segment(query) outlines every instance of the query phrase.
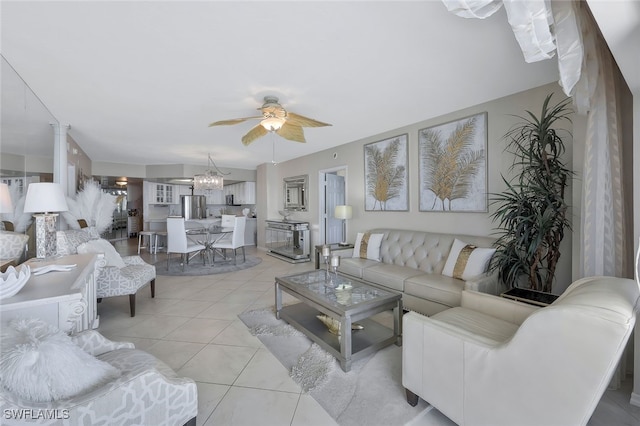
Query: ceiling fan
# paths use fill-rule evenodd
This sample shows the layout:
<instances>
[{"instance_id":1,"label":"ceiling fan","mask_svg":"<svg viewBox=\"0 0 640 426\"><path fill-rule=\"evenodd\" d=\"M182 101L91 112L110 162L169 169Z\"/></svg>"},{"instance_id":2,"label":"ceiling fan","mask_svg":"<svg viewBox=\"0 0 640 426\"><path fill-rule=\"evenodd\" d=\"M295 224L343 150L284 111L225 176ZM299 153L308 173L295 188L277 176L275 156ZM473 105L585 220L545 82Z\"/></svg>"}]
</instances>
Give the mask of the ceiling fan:
<instances>
[{"instance_id":1,"label":"ceiling fan","mask_svg":"<svg viewBox=\"0 0 640 426\"><path fill-rule=\"evenodd\" d=\"M249 132L242 137L242 144L248 145L258 138L264 136L270 132L274 132L286 139L299 142L306 142L303 131L303 127L316 127L331 126L331 124L325 123L287 111L279 104L277 96L265 96L263 105L257 109L262 111L262 115L249 117L217 121L209 124L209 127L221 125L229 125L238 124L253 119L261 119L260 123L252 128Z\"/></svg>"}]
</instances>

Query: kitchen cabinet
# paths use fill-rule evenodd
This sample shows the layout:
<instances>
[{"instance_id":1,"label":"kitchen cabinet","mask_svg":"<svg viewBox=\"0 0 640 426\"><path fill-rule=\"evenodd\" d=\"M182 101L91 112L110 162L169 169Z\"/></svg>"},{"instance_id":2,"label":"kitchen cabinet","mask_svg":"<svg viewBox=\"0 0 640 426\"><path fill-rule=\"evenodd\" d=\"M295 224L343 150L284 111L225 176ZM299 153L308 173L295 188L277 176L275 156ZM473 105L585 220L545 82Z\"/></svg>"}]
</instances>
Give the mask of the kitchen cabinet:
<instances>
[{"instance_id":1,"label":"kitchen cabinet","mask_svg":"<svg viewBox=\"0 0 640 426\"><path fill-rule=\"evenodd\" d=\"M204 195L206 195L206 204L218 205L222 205L226 203L225 202L224 194L223 190L210 190L212 191L205 192Z\"/></svg>"},{"instance_id":2,"label":"kitchen cabinet","mask_svg":"<svg viewBox=\"0 0 640 426\"><path fill-rule=\"evenodd\" d=\"M234 195L234 204L255 204L256 196L256 182L246 181L248 182L242 182L229 185L225 187L225 195Z\"/></svg>"},{"instance_id":3,"label":"kitchen cabinet","mask_svg":"<svg viewBox=\"0 0 640 426\"><path fill-rule=\"evenodd\" d=\"M179 203L179 197L176 192L176 185L164 184L144 181L144 196L146 200L145 203L152 204L175 204Z\"/></svg>"}]
</instances>

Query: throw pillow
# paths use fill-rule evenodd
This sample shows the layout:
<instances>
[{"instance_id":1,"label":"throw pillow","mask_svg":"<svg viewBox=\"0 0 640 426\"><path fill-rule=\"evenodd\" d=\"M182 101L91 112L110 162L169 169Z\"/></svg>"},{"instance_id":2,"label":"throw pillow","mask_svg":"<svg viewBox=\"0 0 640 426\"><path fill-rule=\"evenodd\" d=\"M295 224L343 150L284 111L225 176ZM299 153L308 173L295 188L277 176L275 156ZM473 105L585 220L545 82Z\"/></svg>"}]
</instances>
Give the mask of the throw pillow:
<instances>
[{"instance_id":1,"label":"throw pillow","mask_svg":"<svg viewBox=\"0 0 640 426\"><path fill-rule=\"evenodd\" d=\"M90 234L82 230L66 230L64 231L57 231L56 235L57 237L57 254L61 256L76 254L77 252L77 247L81 244L85 243L91 239Z\"/></svg>"},{"instance_id":2,"label":"throw pillow","mask_svg":"<svg viewBox=\"0 0 640 426\"><path fill-rule=\"evenodd\" d=\"M114 266L118 268L122 268L126 266L122 258L109 241L102 239L87 241L77 247L77 251L79 254L94 253L104 253L107 262L107 266Z\"/></svg>"},{"instance_id":3,"label":"throw pillow","mask_svg":"<svg viewBox=\"0 0 640 426\"><path fill-rule=\"evenodd\" d=\"M466 280L486 272L490 260L496 250L495 248L479 248L459 240L455 239L444 267L442 274L451 277Z\"/></svg>"},{"instance_id":4,"label":"throw pillow","mask_svg":"<svg viewBox=\"0 0 640 426\"><path fill-rule=\"evenodd\" d=\"M0 383L8 391L23 399L38 402L46 402L65 399L84 393L119 376L121 372L113 366L90 355L74 344L70 337L53 326L39 319L15 319L7 327L3 327L2 336L2 346L0 350Z\"/></svg>"},{"instance_id":5,"label":"throw pillow","mask_svg":"<svg viewBox=\"0 0 640 426\"><path fill-rule=\"evenodd\" d=\"M354 247L353 256L355 258L362 258L372 260L380 261L380 247L384 234L372 234L368 232L366 233L358 233Z\"/></svg>"}]
</instances>

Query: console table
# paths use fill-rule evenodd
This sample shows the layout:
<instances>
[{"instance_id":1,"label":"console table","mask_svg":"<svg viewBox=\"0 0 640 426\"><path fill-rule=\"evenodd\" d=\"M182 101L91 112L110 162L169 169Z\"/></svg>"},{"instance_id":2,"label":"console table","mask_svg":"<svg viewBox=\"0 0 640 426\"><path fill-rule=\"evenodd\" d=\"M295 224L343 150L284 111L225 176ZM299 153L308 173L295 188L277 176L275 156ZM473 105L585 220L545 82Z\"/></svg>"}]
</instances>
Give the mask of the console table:
<instances>
[{"instance_id":1,"label":"console table","mask_svg":"<svg viewBox=\"0 0 640 426\"><path fill-rule=\"evenodd\" d=\"M292 263L306 262L310 261L310 250L309 223L305 222L290 220L266 220L266 245L269 255L273 256Z\"/></svg>"},{"instance_id":2,"label":"console table","mask_svg":"<svg viewBox=\"0 0 640 426\"><path fill-rule=\"evenodd\" d=\"M99 327L99 318L97 314L96 281L100 268L105 266L106 262L102 254L84 254L60 257L47 261L39 261L35 259L31 259L25 262L31 269L52 264L76 264L77 267L67 272L51 272L37 276L32 275L23 288L13 297L0 300L0 323L4 325L15 318L26 318L30 317L39 318L56 326L61 330L70 333Z\"/></svg>"}]
</instances>

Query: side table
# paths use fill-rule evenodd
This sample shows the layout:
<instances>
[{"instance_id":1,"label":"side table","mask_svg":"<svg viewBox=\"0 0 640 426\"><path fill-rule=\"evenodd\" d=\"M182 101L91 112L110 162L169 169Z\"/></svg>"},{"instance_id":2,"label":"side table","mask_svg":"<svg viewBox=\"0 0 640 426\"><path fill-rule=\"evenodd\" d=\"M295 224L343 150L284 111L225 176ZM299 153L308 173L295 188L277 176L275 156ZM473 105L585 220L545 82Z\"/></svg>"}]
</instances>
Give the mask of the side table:
<instances>
[{"instance_id":1,"label":"side table","mask_svg":"<svg viewBox=\"0 0 640 426\"><path fill-rule=\"evenodd\" d=\"M3 326L13 319L31 317L39 318L68 333L97 328L99 324L99 318L97 314L96 281L99 268L104 267L106 263L103 254L76 254L43 261L31 259L26 262L32 269L42 266L53 264L77 264L76 268L66 272L51 272L37 276L31 275L25 286L13 297L0 300L0 317Z\"/></svg>"},{"instance_id":2,"label":"side table","mask_svg":"<svg viewBox=\"0 0 640 426\"><path fill-rule=\"evenodd\" d=\"M344 245L340 245L337 243L328 245L331 249L332 254L337 252L341 257L348 255L347 251L353 250L354 246L353 244ZM321 257L322 249L323 245L315 245L315 269L319 269L321 264Z\"/></svg>"},{"instance_id":3,"label":"side table","mask_svg":"<svg viewBox=\"0 0 640 426\"><path fill-rule=\"evenodd\" d=\"M528 289L520 288L512 288L507 291L502 293L501 297L507 298L532 305L544 307L554 302L559 296L549 293Z\"/></svg>"}]
</instances>

